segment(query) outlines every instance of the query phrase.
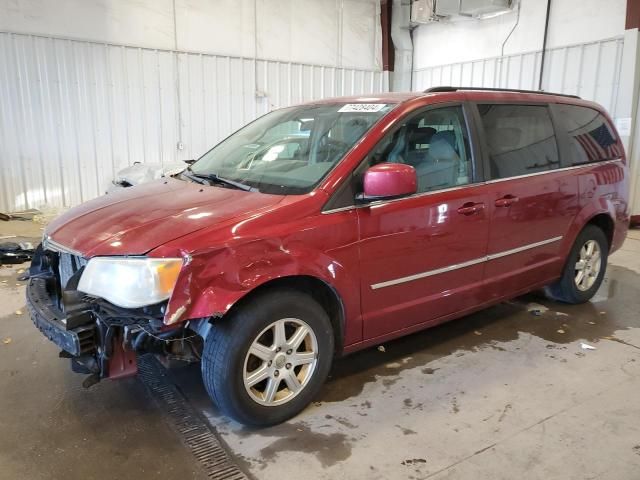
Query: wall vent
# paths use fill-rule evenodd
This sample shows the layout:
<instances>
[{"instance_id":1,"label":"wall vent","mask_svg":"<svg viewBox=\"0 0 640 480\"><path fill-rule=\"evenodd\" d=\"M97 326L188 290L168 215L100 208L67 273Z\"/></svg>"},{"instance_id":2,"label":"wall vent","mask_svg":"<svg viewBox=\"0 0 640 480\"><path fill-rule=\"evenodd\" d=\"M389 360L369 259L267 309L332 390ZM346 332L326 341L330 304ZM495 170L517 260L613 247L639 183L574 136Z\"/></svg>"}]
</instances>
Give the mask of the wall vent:
<instances>
[{"instance_id":1,"label":"wall vent","mask_svg":"<svg viewBox=\"0 0 640 480\"><path fill-rule=\"evenodd\" d=\"M455 17L470 17L480 19L492 18L512 11L515 1L513 0L414 0L412 7L412 20L416 23L426 23L430 21L445 19L455 19Z\"/></svg>"},{"instance_id":2,"label":"wall vent","mask_svg":"<svg viewBox=\"0 0 640 480\"><path fill-rule=\"evenodd\" d=\"M412 0L411 5L411 24L425 24L438 20L435 16L435 11L434 11L436 0Z\"/></svg>"}]
</instances>

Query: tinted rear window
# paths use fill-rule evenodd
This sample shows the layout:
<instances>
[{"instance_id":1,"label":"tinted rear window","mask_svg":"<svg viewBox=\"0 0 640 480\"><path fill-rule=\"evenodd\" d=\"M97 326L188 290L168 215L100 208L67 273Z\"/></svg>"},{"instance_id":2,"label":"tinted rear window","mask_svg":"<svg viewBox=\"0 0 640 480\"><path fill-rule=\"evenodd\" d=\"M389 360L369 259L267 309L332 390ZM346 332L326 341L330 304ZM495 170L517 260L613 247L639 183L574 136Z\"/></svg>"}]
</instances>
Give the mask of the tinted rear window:
<instances>
[{"instance_id":1,"label":"tinted rear window","mask_svg":"<svg viewBox=\"0 0 640 480\"><path fill-rule=\"evenodd\" d=\"M486 141L489 149L491 179L506 178L551 170L559 167L559 158L554 129L547 106L539 105L532 105L482 104L478 106L484 129Z\"/></svg>"},{"instance_id":2,"label":"tinted rear window","mask_svg":"<svg viewBox=\"0 0 640 480\"><path fill-rule=\"evenodd\" d=\"M570 155L569 162L573 165L579 165L594 162L616 159L622 156L622 148L617 140L617 136L603 115L597 111L590 108L572 105L559 104L555 107L559 117L568 133L570 148Z\"/></svg>"}]
</instances>

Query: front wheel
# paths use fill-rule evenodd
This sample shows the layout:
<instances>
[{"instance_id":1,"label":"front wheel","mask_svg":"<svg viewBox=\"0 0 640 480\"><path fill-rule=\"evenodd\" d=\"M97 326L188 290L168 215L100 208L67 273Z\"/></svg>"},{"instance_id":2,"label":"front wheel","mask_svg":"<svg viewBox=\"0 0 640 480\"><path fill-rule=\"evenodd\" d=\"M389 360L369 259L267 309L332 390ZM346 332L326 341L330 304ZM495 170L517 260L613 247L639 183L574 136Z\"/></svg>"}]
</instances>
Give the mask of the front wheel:
<instances>
[{"instance_id":1,"label":"front wheel","mask_svg":"<svg viewBox=\"0 0 640 480\"><path fill-rule=\"evenodd\" d=\"M546 288L546 292L552 298L564 302L573 304L584 303L593 297L602 283L606 269L609 248L608 241L603 231L595 225L587 225L579 234L573 246L563 271L561 279Z\"/></svg>"},{"instance_id":2,"label":"front wheel","mask_svg":"<svg viewBox=\"0 0 640 480\"><path fill-rule=\"evenodd\" d=\"M203 380L208 393L223 413L243 424L258 426L268 426L287 420L303 410L318 392L329 372L334 351L334 339L330 321L324 309L310 297L297 291L282 289L260 294L227 318L214 324L206 340L202 360L202 370Z\"/></svg>"}]
</instances>

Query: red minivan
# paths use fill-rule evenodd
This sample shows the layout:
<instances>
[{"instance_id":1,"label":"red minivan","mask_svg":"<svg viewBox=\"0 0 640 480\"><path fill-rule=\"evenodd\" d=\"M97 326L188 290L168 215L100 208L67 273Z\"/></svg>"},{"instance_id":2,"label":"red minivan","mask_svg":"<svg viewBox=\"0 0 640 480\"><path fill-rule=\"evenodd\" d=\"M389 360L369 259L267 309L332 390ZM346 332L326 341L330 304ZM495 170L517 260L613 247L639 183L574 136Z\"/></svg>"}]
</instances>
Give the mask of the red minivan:
<instances>
[{"instance_id":1,"label":"red minivan","mask_svg":"<svg viewBox=\"0 0 640 480\"><path fill-rule=\"evenodd\" d=\"M570 96L536 92L440 87L422 93L380 94L368 97L330 99L272 111L231 135L176 176L111 193L78 206L49 224L31 267L27 300L33 323L71 359L73 370L90 374L84 384L136 373L136 353L152 352L201 363L205 388L221 411L243 424L270 425L286 420L302 410L319 391L335 357L450 320L544 286L551 298L570 303L588 302L602 283L609 253L621 247L629 224L628 169L623 147L608 115L599 105Z\"/></svg>"}]
</instances>

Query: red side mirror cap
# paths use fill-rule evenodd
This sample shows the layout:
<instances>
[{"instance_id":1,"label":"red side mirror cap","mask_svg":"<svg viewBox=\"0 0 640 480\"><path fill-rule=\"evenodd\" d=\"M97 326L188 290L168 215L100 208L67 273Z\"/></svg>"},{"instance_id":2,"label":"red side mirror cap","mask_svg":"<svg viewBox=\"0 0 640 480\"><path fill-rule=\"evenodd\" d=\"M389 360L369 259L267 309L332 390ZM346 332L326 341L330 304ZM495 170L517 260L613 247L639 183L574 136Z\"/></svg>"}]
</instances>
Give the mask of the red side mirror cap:
<instances>
[{"instance_id":1,"label":"red side mirror cap","mask_svg":"<svg viewBox=\"0 0 640 480\"><path fill-rule=\"evenodd\" d=\"M378 199L398 197L414 194L417 190L417 177L415 169L412 166L398 163L381 163L370 168L365 172L364 179L364 199Z\"/></svg>"}]
</instances>

